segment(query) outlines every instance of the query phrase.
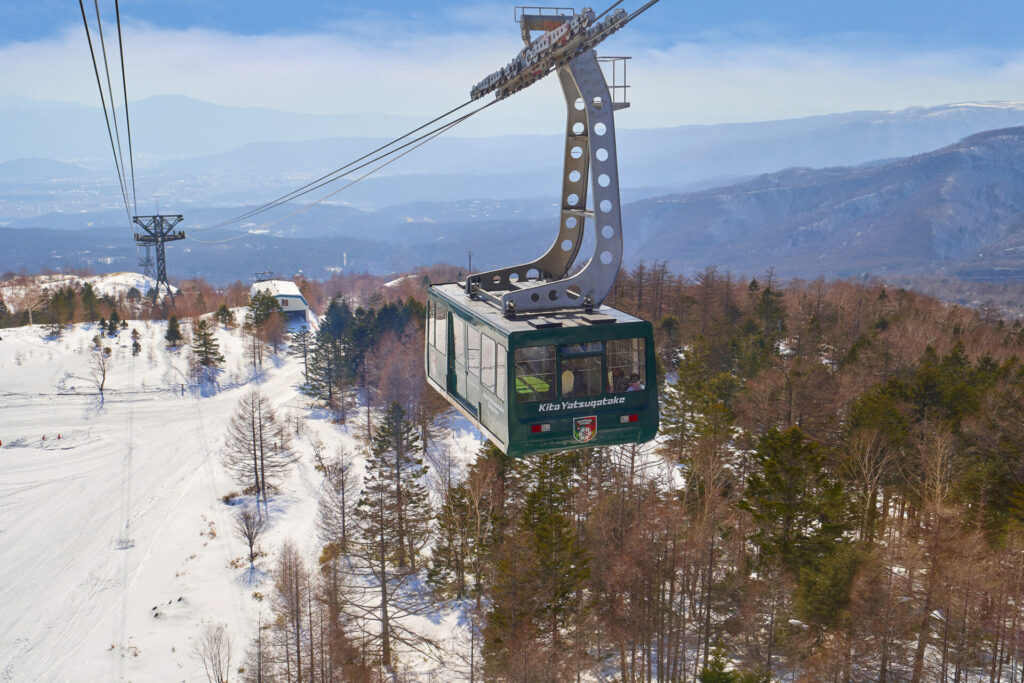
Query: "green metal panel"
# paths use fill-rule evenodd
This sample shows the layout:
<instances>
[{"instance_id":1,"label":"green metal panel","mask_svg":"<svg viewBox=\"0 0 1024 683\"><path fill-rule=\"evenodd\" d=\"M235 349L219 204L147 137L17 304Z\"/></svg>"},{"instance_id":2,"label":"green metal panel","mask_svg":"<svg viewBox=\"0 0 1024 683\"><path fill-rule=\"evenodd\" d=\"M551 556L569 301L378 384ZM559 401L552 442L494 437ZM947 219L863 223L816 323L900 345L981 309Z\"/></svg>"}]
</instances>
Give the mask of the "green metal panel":
<instances>
[{"instance_id":1,"label":"green metal panel","mask_svg":"<svg viewBox=\"0 0 1024 683\"><path fill-rule=\"evenodd\" d=\"M594 396L569 399L558 397L549 401L520 403L514 400L510 403L508 455L518 456L584 447L594 447L646 442L654 438L658 430L658 403L652 328L650 322L638 321L577 328L555 328L512 334L510 340L510 358L514 353L514 349L529 346L550 344L558 347L568 344L636 338L645 338L646 390L614 394L604 392ZM595 418L596 429L586 441L582 441L577 426L586 426L586 418ZM536 433L531 430L536 424L549 425L548 431ZM621 418L636 414L636 422L621 423ZM509 368L510 383L514 383L514 367Z\"/></svg>"},{"instance_id":2,"label":"green metal panel","mask_svg":"<svg viewBox=\"0 0 1024 683\"><path fill-rule=\"evenodd\" d=\"M429 300L442 303L450 310L452 323L456 317L465 322L467 334L470 328L489 337L506 349L505 373L496 380L504 383L505 401L481 386L481 381L454 358L452 334L461 326L449 323L448 382L444 386L428 373L428 382L479 429L509 455L520 457L543 452L644 442L653 439L658 429L658 403L652 324L604 307L600 312L622 321L605 324L581 324L535 329L519 321L506 321L500 316L489 315L480 302L460 301L460 292L447 286L430 288ZM523 347L551 345L557 350L566 345L602 342L604 350L609 340L643 338L646 376L645 390L611 394L603 385L608 370L604 364L601 368L602 393L583 398L561 398L561 386L550 400L518 402L516 390L515 350ZM561 355L555 365L556 382L560 385ZM534 432L534 425L545 425L544 431ZM433 351L428 348L428 363Z\"/></svg>"}]
</instances>

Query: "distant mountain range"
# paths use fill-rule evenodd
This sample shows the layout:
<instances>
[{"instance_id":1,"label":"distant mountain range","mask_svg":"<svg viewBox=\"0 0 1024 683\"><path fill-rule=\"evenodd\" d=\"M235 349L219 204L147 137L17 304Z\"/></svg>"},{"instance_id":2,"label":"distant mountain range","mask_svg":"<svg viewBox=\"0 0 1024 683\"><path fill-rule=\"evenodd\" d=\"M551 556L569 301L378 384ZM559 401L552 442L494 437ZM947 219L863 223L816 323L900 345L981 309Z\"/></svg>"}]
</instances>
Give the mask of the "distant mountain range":
<instances>
[{"instance_id":1,"label":"distant mountain range","mask_svg":"<svg viewBox=\"0 0 1024 683\"><path fill-rule=\"evenodd\" d=\"M1024 126L979 133L937 150L892 161L822 169L792 168L718 188L633 201L623 205L627 261L665 259L676 272L693 272L709 265L754 275L772 267L783 277L847 276L927 273L988 280L1024 277ZM178 278L198 275L218 283L247 278L268 266L286 275L299 271L320 278L339 268L389 274L436 262L465 263L468 250L473 252L474 265L481 268L512 264L540 254L554 236L557 207L547 200L478 201L408 204L370 212L343 206L320 205L264 234L188 229L190 237L212 243L185 241L168 247L169 271ZM59 230L32 228L32 218L15 222L18 227L0 228L0 271L86 265L101 271L133 269L136 257L128 229L105 229L95 215L63 215L57 225L66 228L92 222L91 229ZM197 209L194 219L209 226L237 209Z\"/></svg>"},{"instance_id":2,"label":"distant mountain range","mask_svg":"<svg viewBox=\"0 0 1024 683\"><path fill-rule=\"evenodd\" d=\"M326 116L220 106L175 95L146 99L131 105L139 199L149 206L159 194L161 204L187 213L197 208L257 204L307 182L375 148L424 121L401 116ZM648 130L629 129L629 109L618 114L618 150L622 184L631 199L698 190L794 166L821 167L858 164L927 152L981 131L1024 125L1024 103L960 103L883 112L867 111L767 122L683 126ZM368 210L412 202L445 202L478 199L502 200L557 196L563 155L561 135L498 135L490 137L456 137L460 127L337 195L337 199ZM61 183L43 182L32 172L0 178L0 223L16 217L37 216L47 228L46 212L89 212L120 201L101 110L92 107L0 99L0 130L4 131L0 162L24 158L45 158L86 167L96 174L78 179L61 174Z\"/></svg>"},{"instance_id":3,"label":"distant mountain range","mask_svg":"<svg viewBox=\"0 0 1024 683\"><path fill-rule=\"evenodd\" d=\"M808 277L943 271L963 277L999 278L1024 276L1024 126L977 134L937 151L879 165L849 168L791 169L722 188L637 202L626 207L626 223L639 243L634 254L667 260L673 268L686 272L714 263L735 271L756 272L772 266L783 274Z\"/></svg>"},{"instance_id":4,"label":"distant mountain range","mask_svg":"<svg viewBox=\"0 0 1024 683\"><path fill-rule=\"evenodd\" d=\"M38 183L52 183L57 181L79 180L97 175L95 171L91 171L78 165L45 159L33 158L26 158L0 162L0 182L5 182L13 184Z\"/></svg>"}]
</instances>

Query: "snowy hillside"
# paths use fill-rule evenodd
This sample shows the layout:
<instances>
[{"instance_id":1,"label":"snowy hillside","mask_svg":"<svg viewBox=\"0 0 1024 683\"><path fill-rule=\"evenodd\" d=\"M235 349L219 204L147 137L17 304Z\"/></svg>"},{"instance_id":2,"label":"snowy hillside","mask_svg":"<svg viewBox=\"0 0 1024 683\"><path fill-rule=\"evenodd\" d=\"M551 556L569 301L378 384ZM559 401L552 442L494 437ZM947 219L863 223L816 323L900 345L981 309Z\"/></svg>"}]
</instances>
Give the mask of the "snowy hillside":
<instances>
[{"instance_id":1,"label":"snowy hillside","mask_svg":"<svg viewBox=\"0 0 1024 683\"><path fill-rule=\"evenodd\" d=\"M82 276L67 274L34 275L31 279L32 284L46 291L58 289L69 286L77 288L90 283L98 296L108 296L115 299L125 295L134 287L143 295L156 285L155 279L136 272L117 272L98 275ZM18 302L21 285L6 283L0 286L0 300Z\"/></svg>"},{"instance_id":2,"label":"snowy hillside","mask_svg":"<svg viewBox=\"0 0 1024 683\"><path fill-rule=\"evenodd\" d=\"M259 544L268 554L262 566L270 568L278 545L288 537L312 559L319 551L314 519L322 476L315 470L310 442L319 437L332 451L343 444L359 453L355 439L347 430L310 411L297 389L302 363L292 358L268 361L265 372L253 375L239 330L218 329L217 334L226 361L217 385L192 385L188 378L188 349L165 350L165 323L129 321L129 329L102 342L111 348L111 366L102 397L91 375L91 340L97 332L93 324L76 325L58 339L44 338L40 326L2 330L0 355L0 681L206 681L200 661L192 654L194 640L206 623L226 623L237 663L268 610L254 595L272 593L272 585L246 585L245 545L230 528L234 508L221 499L239 488L219 461L227 422L242 394L257 385L281 415L303 424L303 433L293 439L300 460L270 504L271 530ZM456 613L432 615L421 624L440 640L457 636ZM471 459L479 443L466 431L452 445L452 452ZM142 353L132 356L130 330L141 333Z\"/></svg>"}]
</instances>

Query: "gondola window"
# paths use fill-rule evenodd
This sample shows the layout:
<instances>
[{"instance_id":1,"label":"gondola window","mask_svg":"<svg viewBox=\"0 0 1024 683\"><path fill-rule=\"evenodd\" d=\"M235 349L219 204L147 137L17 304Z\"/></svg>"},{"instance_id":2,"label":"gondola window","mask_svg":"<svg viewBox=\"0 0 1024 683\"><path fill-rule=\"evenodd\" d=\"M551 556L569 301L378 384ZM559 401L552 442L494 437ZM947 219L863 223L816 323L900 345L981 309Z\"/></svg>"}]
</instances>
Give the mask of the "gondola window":
<instances>
[{"instance_id":1,"label":"gondola window","mask_svg":"<svg viewBox=\"0 0 1024 683\"><path fill-rule=\"evenodd\" d=\"M621 393L646 389L647 384L645 339L641 338L631 338L627 339L611 340L607 342L607 353L608 393Z\"/></svg>"},{"instance_id":2,"label":"gondola window","mask_svg":"<svg viewBox=\"0 0 1024 683\"><path fill-rule=\"evenodd\" d=\"M464 321L453 314L452 331L453 329L453 348L455 361L460 364L465 365L466 361L465 352L465 330L466 326Z\"/></svg>"},{"instance_id":3,"label":"gondola window","mask_svg":"<svg viewBox=\"0 0 1024 683\"><path fill-rule=\"evenodd\" d=\"M467 340L467 369L469 373L477 377L480 376L481 337L480 331L469 326Z\"/></svg>"},{"instance_id":4,"label":"gondola window","mask_svg":"<svg viewBox=\"0 0 1024 683\"><path fill-rule=\"evenodd\" d=\"M495 388L495 342L487 336L482 337L481 354L481 382L485 389L494 394Z\"/></svg>"},{"instance_id":5,"label":"gondola window","mask_svg":"<svg viewBox=\"0 0 1024 683\"><path fill-rule=\"evenodd\" d=\"M502 344L497 344L496 367L496 394L497 398L504 402L506 397L506 385L507 381L506 372L506 356L507 350Z\"/></svg>"},{"instance_id":6,"label":"gondola window","mask_svg":"<svg viewBox=\"0 0 1024 683\"><path fill-rule=\"evenodd\" d=\"M531 346L515 349L516 394L518 402L525 402L554 399L555 395L555 346Z\"/></svg>"}]
</instances>

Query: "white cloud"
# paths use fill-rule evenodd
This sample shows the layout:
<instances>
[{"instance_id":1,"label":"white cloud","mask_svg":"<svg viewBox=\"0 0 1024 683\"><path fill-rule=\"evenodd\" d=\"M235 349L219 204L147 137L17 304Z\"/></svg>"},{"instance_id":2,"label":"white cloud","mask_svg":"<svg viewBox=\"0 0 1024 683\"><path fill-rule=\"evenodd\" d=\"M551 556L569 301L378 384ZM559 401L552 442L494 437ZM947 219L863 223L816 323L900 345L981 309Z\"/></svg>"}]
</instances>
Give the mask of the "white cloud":
<instances>
[{"instance_id":1,"label":"white cloud","mask_svg":"<svg viewBox=\"0 0 1024 683\"><path fill-rule=\"evenodd\" d=\"M125 28L129 96L134 99L161 94L182 94L222 104L322 113L385 112L429 117L466 99L470 85L508 60L522 44L510 16L487 31L418 36L404 30L249 36L199 29L175 31L135 24ZM1001 54L963 51L907 52L847 37L832 44L741 43L724 36L707 36L662 50L651 49L627 29L609 40L602 53L634 55L629 70L633 108L621 115L622 126L637 127L774 119L860 109L889 109L972 100L1024 100L1024 53ZM70 30L44 41L9 44L0 48L0 93L43 99L99 104L83 31ZM488 111L470 132L493 134L531 130L558 131L563 108L554 78ZM473 25L480 26L496 11L487 5Z\"/></svg>"}]
</instances>

